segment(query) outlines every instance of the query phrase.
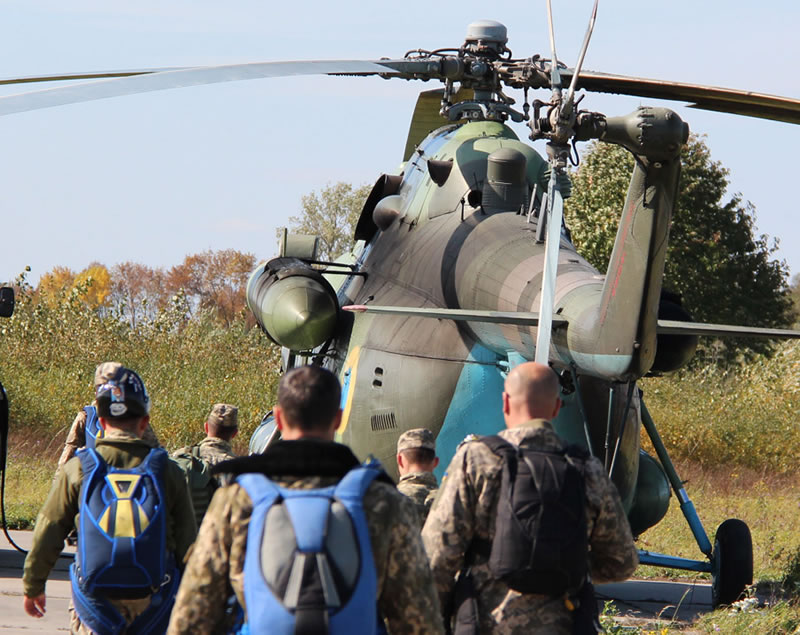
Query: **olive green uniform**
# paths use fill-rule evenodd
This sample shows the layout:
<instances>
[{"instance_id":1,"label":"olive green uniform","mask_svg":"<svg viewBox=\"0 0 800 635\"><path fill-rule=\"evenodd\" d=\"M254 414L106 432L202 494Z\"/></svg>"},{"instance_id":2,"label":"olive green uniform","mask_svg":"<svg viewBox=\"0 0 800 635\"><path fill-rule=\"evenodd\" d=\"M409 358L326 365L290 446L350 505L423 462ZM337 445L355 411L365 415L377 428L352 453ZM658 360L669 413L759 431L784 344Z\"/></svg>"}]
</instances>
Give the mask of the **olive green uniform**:
<instances>
[{"instance_id":1,"label":"olive green uniform","mask_svg":"<svg viewBox=\"0 0 800 635\"><path fill-rule=\"evenodd\" d=\"M465 567L465 558L473 539L492 541L502 474L502 459L481 442L472 439L461 445L449 466L438 496L423 529L422 535L441 602L446 602L452 591L456 573ZM586 518L590 549L589 558L590 572L594 582L605 582L625 579L632 574L639 561L627 519L616 488L609 480L601 463L594 457L585 463ZM516 592L491 575L486 557L475 556L472 572L477 594L481 633L525 634L534 633L553 635L572 633L573 618L562 598ZM541 450L561 450L565 445L547 420L536 419L498 434L508 442Z\"/></svg>"},{"instance_id":2,"label":"olive green uniform","mask_svg":"<svg viewBox=\"0 0 800 635\"><path fill-rule=\"evenodd\" d=\"M407 518L415 514L413 502L400 494L389 483L374 481L367 490L363 502L377 574L378 608L388 624L390 633L425 635L443 633L439 605L419 532L415 526L408 523ZM223 632L228 589L232 587L241 606L246 610L244 595L244 565L249 522L253 509L252 501L242 486L234 483L217 490L206 514L183 576L168 630L170 634L211 634ZM283 487L306 489L324 487L335 484L340 479L329 476L287 477L271 479ZM320 441L327 454L346 452L357 465L357 460L345 445ZM306 441L289 441L276 444L300 444Z\"/></svg>"},{"instance_id":3,"label":"olive green uniform","mask_svg":"<svg viewBox=\"0 0 800 635\"><path fill-rule=\"evenodd\" d=\"M435 475L431 472L415 472L404 475L400 479L397 486L398 491L409 498L414 501L420 521L420 526L424 525L425 521L438 491L438 484Z\"/></svg>"},{"instance_id":4,"label":"olive green uniform","mask_svg":"<svg viewBox=\"0 0 800 635\"><path fill-rule=\"evenodd\" d=\"M64 546L64 541L72 528L78 526L79 500L83 474L80 459L72 458L60 469L46 500L37 517L33 537L33 544L25 560L23 578L24 594L28 597L35 597L44 593L47 578ZM166 550L175 553L176 562L181 563L196 534L194 515L183 474L178 466L167 460L163 473L163 484L166 509ZM96 442L96 451L108 465L124 469L138 466L146 457L152 448L148 443L132 434L114 430ZM141 598L136 600L116 600L112 602L124 611L127 602L132 605L127 613L131 620L148 606ZM73 615L73 630L78 618Z\"/></svg>"},{"instance_id":5,"label":"olive green uniform","mask_svg":"<svg viewBox=\"0 0 800 635\"><path fill-rule=\"evenodd\" d=\"M86 446L86 432L87 414L82 408L76 416L68 433L64 448L58 462L58 467L60 468L75 455L77 451ZM151 448L159 447L160 444L149 423L143 434L142 438Z\"/></svg>"}]
</instances>

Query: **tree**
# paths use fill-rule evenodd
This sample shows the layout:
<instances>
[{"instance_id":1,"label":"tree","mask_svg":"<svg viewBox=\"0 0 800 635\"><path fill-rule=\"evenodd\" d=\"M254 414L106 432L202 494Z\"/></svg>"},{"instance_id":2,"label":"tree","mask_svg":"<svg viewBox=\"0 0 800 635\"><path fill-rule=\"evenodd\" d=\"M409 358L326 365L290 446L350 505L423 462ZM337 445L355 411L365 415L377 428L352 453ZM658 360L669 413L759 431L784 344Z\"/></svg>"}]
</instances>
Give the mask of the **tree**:
<instances>
[{"instance_id":1,"label":"tree","mask_svg":"<svg viewBox=\"0 0 800 635\"><path fill-rule=\"evenodd\" d=\"M682 170L677 201L672 220L663 287L681 294L685 306L697 321L772 327L790 326L794 319L793 304L787 283L789 274L787 263L773 258L778 244L764 235L755 236L755 208L738 193L723 201L728 183L728 170L711 159L710 151L702 138L692 135L681 153ZM606 270L634 163L631 153L616 145L596 143L591 146L574 178L574 193L565 206L565 217L578 251L601 272ZM762 340L725 341L723 356L728 362L746 347L758 351L767 351L769 344Z\"/></svg>"},{"instance_id":2,"label":"tree","mask_svg":"<svg viewBox=\"0 0 800 635\"><path fill-rule=\"evenodd\" d=\"M356 224L366 199L370 192L371 186L365 185L355 188L349 183L339 182L325 187L318 192L314 191L302 197L301 202L302 211L300 215L290 217L291 230L298 233L317 235L320 239L318 258L322 260L332 260L344 253L351 247Z\"/></svg>"},{"instance_id":3,"label":"tree","mask_svg":"<svg viewBox=\"0 0 800 635\"><path fill-rule=\"evenodd\" d=\"M107 305L110 299L112 285L110 275L108 270L104 265L97 263L92 263L75 277L73 284L73 289L80 289L82 298L92 310L97 310Z\"/></svg>"},{"instance_id":4,"label":"tree","mask_svg":"<svg viewBox=\"0 0 800 635\"><path fill-rule=\"evenodd\" d=\"M159 309L165 307L169 296L164 286L165 273L160 269L154 269L145 265L128 261L115 265L112 269L112 304L119 315L124 316L134 329L142 319L154 319Z\"/></svg>"},{"instance_id":5,"label":"tree","mask_svg":"<svg viewBox=\"0 0 800 635\"><path fill-rule=\"evenodd\" d=\"M69 267L55 266L51 271L42 275L36 289L36 293L38 300L50 306L54 306L60 302L60 298L72 287L75 281L76 274Z\"/></svg>"},{"instance_id":6,"label":"tree","mask_svg":"<svg viewBox=\"0 0 800 635\"><path fill-rule=\"evenodd\" d=\"M231 249L215 251L208 251L186 257L181 265L175 266L167 273L165 283L167 290L173 293L183 289L195 307L212 311L226 326L230 326L238 313L242 311L245 305L246 283L256 264L255 255L248 253L244 253Z\"/></svg>"}]
</instances>

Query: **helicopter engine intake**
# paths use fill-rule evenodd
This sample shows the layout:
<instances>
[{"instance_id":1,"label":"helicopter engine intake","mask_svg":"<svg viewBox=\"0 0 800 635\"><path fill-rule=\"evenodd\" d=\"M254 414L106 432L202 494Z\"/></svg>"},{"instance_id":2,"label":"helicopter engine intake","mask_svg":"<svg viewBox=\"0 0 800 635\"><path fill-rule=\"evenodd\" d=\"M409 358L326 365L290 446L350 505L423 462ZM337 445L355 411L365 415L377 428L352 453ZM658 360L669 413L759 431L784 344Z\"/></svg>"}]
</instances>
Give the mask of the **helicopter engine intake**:
<instances>
[{"instance_id":1,"label":"helicopter engine intake","mask_svg":"<svg viewBox=\"0 0 800 635\"><path fill-rule=\"evenodd\" d=\"M258 324L274 342L293 351L309 351L329 340L334 334L338 318L339 307L335 292L331 286L318 271L299 259L293 258L275 258L257 268L251 275L247 285L247 305L254 315Z\"/></svg>"}]
</instances>

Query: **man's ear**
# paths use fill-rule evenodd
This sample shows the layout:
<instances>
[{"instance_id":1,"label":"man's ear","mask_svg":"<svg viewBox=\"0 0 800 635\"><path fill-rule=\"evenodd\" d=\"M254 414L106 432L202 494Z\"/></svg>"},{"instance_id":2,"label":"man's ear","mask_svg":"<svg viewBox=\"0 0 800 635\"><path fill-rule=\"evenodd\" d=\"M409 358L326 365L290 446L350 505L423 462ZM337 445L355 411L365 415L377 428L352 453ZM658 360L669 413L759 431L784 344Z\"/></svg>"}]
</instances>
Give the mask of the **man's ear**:
<instances>
[{"instance_id":1,"label":"man's ear","mask_svg":"<svg viewBox=\"0 0 800 635\"><path fill-rule=\"evenodd\" d=\"M278 430L283 431L285 427L285 424L282 411L280 407L276 405L273 409L272 413Z\"/></svg>"},{"instance_id":2,"label":"man's ear","mask_svg":"<svg viewBox=\"0 0 800 635\"><path fill-rule=\"evenodd\" d=\"M149 424L150 419L149 415L145 415L140 421L139 425L137 427L138 436L142 436L145 430Z\"/></svg>"},{"instance_id":3,"label":"man's ear","mask_svg":"<svg viewBox=\"0 0 800 635\"><path fill-rule=\"evenodd\" d=\"M510 401L508 393L503 390L502 397L502 410L504 415L510 415Z\"/></svg>"},{"instance_id":4,"label":"man's ear","mask_svg":"<svg viewBox=\"0 0 800 635\"><path fill-rule=\"evenodd\" d=\"M333 420L333 430L336 431L340 427L342 420L343 413L342 409L339 409Z\"/></svg>"},{"instance_id":5,"label":"man's ear","mask_svg":"<svg viewBox=\"0 0 800 635\"><path fill-rule=\"evenodd\" d=\"M557 398L554 408L554 410L551 416L551 420L555 418L559 412L562 405L563 405L563 401L559 398Z\"/></svg>"},{"instance_id":6,"label":"man's ear","mask_svg":"<svg viewBox=\"0 0 800 635\"><path fill-rule=\"evenodd\" d=\"M209 426L208 421L205 421L204 424L204 431L206 435L207 437L209 433Z\"/></svg>"},{"instance_id":7,"label":"man's ear","mask_svg":"<svg viewBox=\"0 0 800 635\"><path fill-rule=\"evenodd\" d=\"M404 457L401 453L397 453L396 457L397 463L400 468L405 468L405 464L404 466L405 461Z\"/></svg>"},{"instance_id":8,"label":"man's ear","mask_svg":"<svg viewBox=\"0 0 800 635\"><path fill-rule=\"evenodd\" d=\"M434 456L433 466L434 470L437 466L438 467L440 460L438 456L436 456L435 458Z\"/></svg>"}]
</instances>

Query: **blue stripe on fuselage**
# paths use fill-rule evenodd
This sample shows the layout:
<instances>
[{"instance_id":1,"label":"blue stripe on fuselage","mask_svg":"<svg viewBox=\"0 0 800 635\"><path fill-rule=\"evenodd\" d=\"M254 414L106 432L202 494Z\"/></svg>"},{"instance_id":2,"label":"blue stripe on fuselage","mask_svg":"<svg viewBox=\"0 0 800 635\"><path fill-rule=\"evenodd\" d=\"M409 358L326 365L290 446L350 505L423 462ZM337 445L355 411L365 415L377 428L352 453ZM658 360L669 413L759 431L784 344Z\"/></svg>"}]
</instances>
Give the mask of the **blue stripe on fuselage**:
<instances>
[{"instance_id":1,"label":"blue stripe on fuselage","mask_svg":"<svg viewBox=\"0 0 800 635\"><path fill-rule=\"evenodd\" d=\"M497 363L504 360L495 353L476 343L460 375L448 410L436 441L436 450L441 462L434 472L440 482L458 446L468 434L489 435L495 434L506 426L502 414L502 397L504 378Z\"/></svg>"}]
</instances>

